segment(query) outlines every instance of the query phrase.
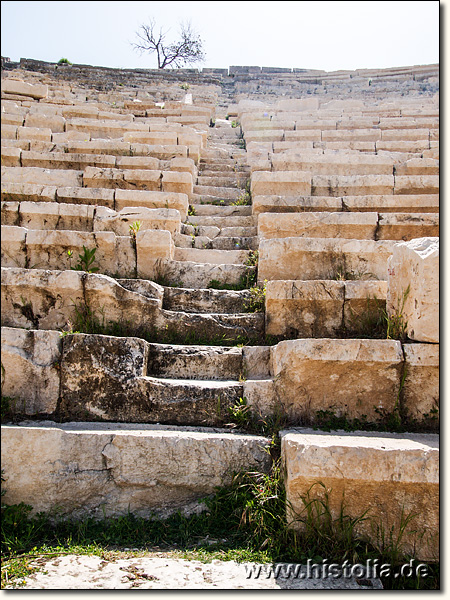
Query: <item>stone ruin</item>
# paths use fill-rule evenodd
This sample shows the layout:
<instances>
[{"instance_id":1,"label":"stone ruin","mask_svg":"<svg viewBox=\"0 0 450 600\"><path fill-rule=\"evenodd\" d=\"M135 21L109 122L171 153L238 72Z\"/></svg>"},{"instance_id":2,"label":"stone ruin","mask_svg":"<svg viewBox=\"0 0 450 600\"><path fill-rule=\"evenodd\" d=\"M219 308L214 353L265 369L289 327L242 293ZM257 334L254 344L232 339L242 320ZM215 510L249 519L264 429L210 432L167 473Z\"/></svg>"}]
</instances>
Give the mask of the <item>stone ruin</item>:
<instances>
[{"instance_id":1,"label":"stone ruin","mask_svg":"<svg viewBox=\"0 0 450 600\"><path fill-rule=\"evenodd\" d=\"M290 517L302 509L301 499L318 481L328 487L334 511L344 495L347 511L355 517L367 510L386 531L397 531L403 514L414 514L412 530L403 537L404 548L421 559L436 560L439 548L439 442L439 65L333 72L251 67L169 71L108 69L83 65L59 65L24 59L17 64L3 59L1 104L2 210L2 396L7 397L8 413L2 428L2 460L9 503L27 502L38 512L57 509L69 517L133 514L144 516L197 509L199 499L230 482L233 472L270 469L269 437L230 426L231 409L244 399L256 420L282 416L281 451ZM383 425L393 418L409 433L366 431L324 431L316 427L320 414ZM379 335L380 319L392 329Z\"/></svg>"}]
</instances>

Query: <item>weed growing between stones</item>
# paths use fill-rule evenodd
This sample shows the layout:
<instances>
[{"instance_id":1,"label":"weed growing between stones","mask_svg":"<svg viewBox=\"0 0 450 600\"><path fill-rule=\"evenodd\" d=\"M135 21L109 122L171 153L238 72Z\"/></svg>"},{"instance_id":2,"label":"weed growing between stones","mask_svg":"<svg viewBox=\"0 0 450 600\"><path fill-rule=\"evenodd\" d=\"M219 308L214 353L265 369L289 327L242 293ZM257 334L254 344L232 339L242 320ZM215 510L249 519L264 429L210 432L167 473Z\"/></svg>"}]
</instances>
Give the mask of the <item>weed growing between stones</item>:
<instances>
[{"instance_id":1,"label":"weed growing between stones","mask_svg":"<svg viewBox=\"0 0 450 600\"><path fill-rule=\"evenodd\" d=\"M79 258L78 262L75 267L71 267L71 270L82 271L89 273L94 273L98 272L99 268L92 266L96 259L95 255L96 251L96 248L88 249L83 244L83 253L79 254ZM69 262L73 255L72 251L68 249L67 253L69 258Z\"/></svg>"},{"instance_id":2,"label":"weed growing between stones","mask_svg":"<svg viewBox=\"0 0 450 600\"><path fill-rule=\"evenodd\" d=\"M249 290L250 294L250 298L244 301L244 311L251 313L260 312L264 312L265 308L266 288L267 280L265 280L263 286L252 286Z\"/></svg>"}]
</instances>

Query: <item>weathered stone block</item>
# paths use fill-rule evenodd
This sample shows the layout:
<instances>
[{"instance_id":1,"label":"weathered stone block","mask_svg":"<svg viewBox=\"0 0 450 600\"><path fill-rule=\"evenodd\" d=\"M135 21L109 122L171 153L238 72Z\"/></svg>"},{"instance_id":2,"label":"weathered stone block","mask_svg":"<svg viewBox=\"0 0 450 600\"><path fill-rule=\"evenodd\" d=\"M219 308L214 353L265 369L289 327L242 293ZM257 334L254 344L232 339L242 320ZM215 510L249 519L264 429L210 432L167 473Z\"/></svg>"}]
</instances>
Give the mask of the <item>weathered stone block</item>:
<instances>
[{"instance_id":1,"label":"weathered stone block","mask_svg":"<svg viewBox=\"0 0 450 600\"><path fill-rule=\"evenodd\" d=\"M34 98L39 100L47 97L48 93L48 86L41 84L32 84L16 79L4 78L1 87L3 93Z\"/></svg>"},{"instance_id":2,"label":"weathered stone block","mask_svg":"<svg viewBox=\"0 0 450 600\"><path fill-rule=\"evenodd\" d=\"M160 274L158 269L161 261L174 259L175 247L172 237L169 231L157 230L147 230L145 231L139 231L136 236L137 266L138 277L152 279L157 278Z\"/></svg>"},{"instance_id":3,"label":"weathered stone block","mask_svg":"<svg viewBox=\"0 0 450 600\"><path fill-rule=\"evenodd\" d=\"M185 194L189 197L191 197L193 193L193 178L191 173L174 171L164 171L162 174L162 191L167 192L180 193Z\"/></svg>"},{"instance_id":4,"label":"weathered stone block","mask_svg":"<svg viewBox=\"0 0 450 600\"><path fill-rule=\"evenodd\" d=\"M17 127L17 139L30 140L36 140L40 141L51 142L52 138L52 130L49 128L25 127Z\"/></svg>"},{"instance_id":5,"label":"weathered stone block","mask_svg":"<svg viewBox=\"0 0 450 600\"><path fill-rule=\"evenodd\" d=\"M179 211L182 222L186 219L189 206L189 200L187 194L171 192L156 192L141 190L125 190L115 189L115 210L120 211L125 208L136 207L141 208L158 209L165 208Z\"/></svg>"},{"instance_id":6,"label":"weathered stone block","mask_svg":"<svg viewBox=\"0 0 450 600\"><path fill-rule=\"evenodd\" d=\"M300 338L315 337L334 337L342 326L342 311L344 300L344 282L332 281L268 281L266 285L266 300L265 305L266 333L270 335Z\"/></svg>"},{"instance_id":7,"label":"weathered stone block","mask_svg":"<svg viewBox=\"0 0 450 600\"><path fill-rule=\"evenodd\" d=\"M19 212L22 226L28 229L62 230L93 231L94 215L94 207L86 205L63 204L46 202L21 202Z\"/></svg>"},{"instance_id":8,"label":"weathered stone block","mask_svg":"<svg viewBox=\"0 0 450 600\"><path fill-rule=\"evenodd\" d=\"M369 421L378 421L384 413L389 414L395 407L400 386L400 373L403 361L403 356L400 342L392 340L342 339L322 339L283 340L271 349L271 367L278 397L293 423L310 423L315 421L318 411L330 411L340 416L345 416L349 419L367 417Z\"/></svg>"},{"instance_id":9,"label":"weathered stone block","mask_svg":"<svg viewBox=\"0 0 450 600\"><path fill-rule=\"evenodd\" d=\"M179 233L181 228L181 222L179 212L173 209L169 209L129 208L124 208L118 212L112 210L105 207L99 207L96 211L93 223L94 231L112 231L117 235L126 236L131 234L130 228L134 223L139 222L139 230L142 231L149 229L154 230L161 229L169 231L173 234Z\"/></svg>"},{"instance_id":10,"label":"weathered stone block","mask_svg":"<svg viewBox=\"0 0 450 600\"><path fill-rule=\"evenodd\" d=\"M265 196L270 195L311 195L311 175L307 173L283 171L284 172L267 172L259 171L252 174L251 183L251 190L252 196L261 195Z\"/></svg>"},{"instance_id":11,"label":"weathered stone block","mask_svg":"<svg viewBox=\"0 0 450 600\"><path fill-rule=\"evenodd\" d=\"M50 129L54 133L61 133L65 131L65 120L62 116L54 115L47 115L36 113L29 113L25 119L25 127L32 127L44 129Z\"/></svg>"},{"instance_id":12,"label":"weathered stone block","mask_svg":"<svg viewBox=\"0 0 450 600\"><path fill-rule=\"evenodd\" d=\"M420 238L394 245L392 257L388 263L387 313L391 316L401 315L406 323L406 332L409 338L416 341L439 343L439 238Z\"/></svg>"},{"instance_id":13,"label":"weathered stone block","mask_svg":"<svg viewBox=\"0 0 450 600\"><path fill-rule=\"evenodd\" d=\"M425 421L429 424L433 422L437 432L439 427L439 344L419 343L417 344L404 344L403 349L405 357L405 378L401 396L403 409L407 419L418 421Z\"/></svg>"},{"instance_id":14,"label":"weathered stone block","mask_svg":"<svg viewBox=\"0 0 450 600\"><path fill-rule=\"evenodd\" d=\"M262 282L266 280L278 280L347 279L378 279L387 280L387 261L392 252L395 242L391 241L356 240L350 239L306 238L291 237L279 239L261 240L259 250L258 280Z\"/></svg>"},{"instance_id":15,"label":"weathered stone block","mask_svg":"<svg viewBox=\"0 0 450 600\"><path fill-rule=\"evenodd\" d=\"M111 208L114 208L114 199L115 191L111 189L99 188L63 187L58 187L56 193L56 200L60 203L71 204L92 205L103 206Z\"/></svg>"},{"instance_id":16,"label":"weathered stone block","mask_svg":"<svg viewBox=\"0 0 450 600\"><path fill-rule=\"evenodd\" d=\"M383 239L402 240L406 241L423 237L439 237L439 214L433 214L405 213L391 214L380 214L377 233L377 239Z\"/></svg>"},{"instance_id":17,"label":"weathered stone block","mask_svg":"<svg viewBox=\"0 0 450 600\"><path fill-rule=\"evenodd\" d=\"M435 175L413 175L397 176L396 174L395 179L394 194L408 194L410 195L415 194L439 194L439 176Z\"/></svg>"},{"instance_id":18,"label":"weathered stone block","mask_svg":"<svg viewBox=\"0 0 450 600\"><path fill-rule=\"evenodd\" d=\"M337 212L342 210L342 198L325 197L295 196L273 195L259 195L257 196L252 196L252 210L254 215L267 212L285 213L317 211Z\"/></svg>"},{"instance_id":19,"label":"weathered stone block","mask_svg":"<svg viewBox=\"0 0 450 600\"><path fill-rule=\"evenodd\" d=\"M335 196L384 195L394 193L394 175L356 175L352 176L314 175L311 181L311 194L314 196Z\"/></svg>"},{"instance_id":20,"label":"weathered stone block","mask_svg":"<svg viewBox=\"0 0 450 600\"><path fill-rule=\"evenodd\" d=\"M73 170L51 169L45 169L37 167L1 167L2 186L5 183L30 184L46 186L67 187L81 187L82 183L82 172Z\"/></svg>"},{"instance_id":21,"label":"weathered stone block","mask_svg":"<svg viewBox=\"0 0 450 600\"><path fill-rule=\"evenodd\" d=\"M266 449L270 441L258 436L152 425L112 424L62 424L36 422L26 427L12 426L2 427L2 464L8 477L6 502L11 504L23 502L33 505L35 512L50 511L58 506L64 515L79 519L88 515L96 517L126 515L130 513L147 518L156 513L162 516L181 509L188 512L198 508L198 499L213 493L216 487L230 485L233 473L250 469L266 472L270 465L270 458Z\"/></svg>"},{"instance_id":22,"label":"weathered stone block","mask_svg":"<svg viewBox=\"0 0 450 600\"><path fill-rule=\"evenodd\" d=\"M382 325L384 312L386 308L387 281L345 281L345 299L343 309L343 322L344 328L348 335L371 337L379 337Z\"/></svg>"},{"instance_id":23,"label":"weathered stone block","mask_svg":"<svg viewBox=\"0 0 450 600\"><path fill-rule=\"evenodd\" d=\"M361 239L374 239L377 227L378 213L356 213L342 212L336 213L312 212L296 213L287 213L283 214L269 213L258 214L258 234L261 239L267 239L291 237L307 237Z\"/></svg>"},{"instance_id":24,"label":"weathered stone block","mask_svg":"<svg viewBox=\"0 0 450 600\"><path fill-rule=\"evenodd\" d=\"M29 331L6 327L2 327L1 333L2 353L2 396L9 398L9 408L12 414L25 415L52 415L56 409L60 388L59 365L61 357L61 337L58 331Z\"/></svg>"},{"instance_id":25,"label":"weathered stone block","mask_svg":"<svg viewBox=\"0 0 450 600\"><path fill-rule=\"evenodd\" d=\"M1 162L2 166L13 167L21 167L21 158L22 150L18 148L14 148L6 147L2 146L1 151Z\"/></svg>"},{"instance_id":26,"label":"weathered stone block","mask_svg":"<svg viewBox=\"0 0 450 600\"><path fill-rule=\"evenodd\" d=\"M302 529L306 503L327 501L332 517L337 520L342 513L356 520L355 534L365 537L377 546L382 539L376 535L378 527L386 537L393 527L394 539L400 538L400 551L414 555L421 560L437 560L439 552L439 439L437 435L374 433L328 433L305 430L282 431L282 456L286 471L285 481L288 511L288 521L293 528ZM405 528L405 518L411 519Z\"/></svg>"},{"instance_id":27,"label":"weathered stone block","mask_svg":"<svg viewBox=\"0 0 450 600\"><path fill-rule=\"evenodd\" d=\"M26 241L27 229L22 227L2 225L1 228L1 265L5 267L23 267L27 266L27 256Z\"/></svg>"}]
</instances>

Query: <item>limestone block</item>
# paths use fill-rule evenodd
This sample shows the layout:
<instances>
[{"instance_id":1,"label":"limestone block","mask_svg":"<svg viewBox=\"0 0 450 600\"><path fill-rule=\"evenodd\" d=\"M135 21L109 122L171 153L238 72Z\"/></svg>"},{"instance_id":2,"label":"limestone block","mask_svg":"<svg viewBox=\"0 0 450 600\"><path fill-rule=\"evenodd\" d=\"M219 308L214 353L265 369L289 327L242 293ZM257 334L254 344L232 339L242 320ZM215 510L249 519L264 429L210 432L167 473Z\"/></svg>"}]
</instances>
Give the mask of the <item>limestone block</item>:
<instances>
[{"instance_id":1,"label":"limestone block","mask_svg":"<svg viewBox=\"0 0 450 600\"><path fill-rule=\"evenodd\" d=\"M179 211L182 221L186 221L189 204L189 200L187 194L182 193L156 192L141 190L127 190L115 189L115 210L119 211L125 208L133 207L144 208L161 208L174 209Z\"/></svg>"},{"instance_id":2,"label":"limestone block","mask_svg":"<svg viewBox=\"0 0 450 600\"><path fill-rule=\"evenodd\" d=\"M144 231L139 231L136 236L137 266L138 277L142 278L153 279L157 278L160 273L158 271L158 266L161 261L174 259L175 249L174 243L171 235L169 231L159 230L148 230Z\"/></svg>"},{"instance_id":3,"label":"limestone block","mask_svg":"<svg viewBox=\"0 0 450 600\"><path fill-rule=\"evenodd\" d=\"M321 141L321 133L322 133L320 129L300 129L302 130L290 131L285 131L284 136L284 140L287 142L302 140L300 141Z\"/></svg>"},{"instance_id":4,"label":"limestone block","mask_svg":"<svg viewBox=\"0 0 450 600\"><path fill-rule=\"evenodd\" d=\"M149 169L150 170L160 170L160 163L159 159L151 157L145 156L117 156L115 163L116 168L124 170L126 169L141 170Z\"/></svg>"},{"instance_id":5,"label":"limestone block","mask_svg":"<svg viewBox=\"0 0 450 600\"><path fill-rule=\"evenodd\" d=\"M11 201L30 201L37 202L41 201L46 202L52 202L56 201L56 186L45 186L37 184L20 183L2 182L1 187L1 194L2 200Z\"/></svg>"},{"instance_id":6,"label":"limestone block","mask_svg":"<svg viewBox=\"0 0 450 600\"><path fill-rule=\"evenodd\" d=\"M244 376L249 380L264 380L270 378L270 346L244 346L243 351L243 364Z\"/></svg>"},{"instance_id":7,"label":"limestone block","mask_svg":"<svg viewBox=\"0 0 450 600\"><path fill-rule=\"evenodd\" d=\"M1 118L2 130L3 132L3 126L6 125L12 125L16 127L21 126L23 125L24 121L24 115L22 114L10 114L2 111Z\"/></svg>"},{"instance_id":8,"label":"limestone block","mask_svg":"<svg viewBox=\"0 0 450 600\"><path fill-rule=\"evenodd\" d=\"M396 174L395 179L394 194L439 194L439 176L435 175L420 175L398 176Z\"/></svg>"},{"instance_id":9,"label":"limestone block","mask_svg":"<svg viewBox=\"0 0 450 600\"><path fill-rule=\"evenodd\" d=\"M324 141L320 143L320 146L318 142L314 143L314 147L320 147L324 150L337 151L348 150L374 154L379 144L383 144L383 142L365 141L353 141L349 140L340 142L336 141ZM390 144L392 142L386 142L386 144Z\"/></svg>"},{"instance_id":10,"label":"limestone block","mask_svg":"<svg viewBox=\"0 0 450 600\"><path fill-rule=\"evenodd\" d=\"M1 265L7 267L25 267L27 264L26 237L27 230L24 227L1 225Z\"/></svg>"},{"instance_id":11,"label":"limestone block","mask_svg":"<svg viewBox=\"0 0 450 600\"><path fill-rule=\"evenodd\" d=\"M354 141L375 142L382 139L382 132L378 129L373 128L373 129L337 130L328 130L322 131L322 141L329 142L337 141L340 142Z\"/></svg>"},{"instance_id":12,"label":"limestone block","mask_svg":"<svg viewBox=\"0 0 450 600\"><path fill-rule=\"evenodd\" d=\"M152 191L161 191L161 171L157 170L137 169L131 169L123 171L124 188L129 189L136 189Z\"/></svg>"},{"instance_id":13,"label":"limestone block","mask_svg":"<svg viewBox=\"0 0 450 600\"><path fill-rule=\"evenodd\" d=\"M82 179L82 172L71 170L61 170L46 169L35 167L1 167L2 186L5 183L28 184L63 187L81 187Z\"/></svg>"},{"instance_id":14,"label":"limestone block","mask_svg":"<svg viewBox=\"0 0 450 600\"><path fill-rule=\"evenodd\" d=\"M382 130L380 139L384 141L407 141L428 140L429 134L428 130L419 128L420 129L390 129Z\"/></svg>"},{"instance_id":15,"label":"limestone block","mask_svg":"<svg viewBox=\"0 0 450 600\"><path fill-rule=\"evenodd\" d=\"M130 227L133 223L140 222L140 231L161 229L169 231L173 234L180 233L181 225L181 221L179 212L173 209L167 209L163 208L157 209L127 207L118 212L112 210L105 207L101 207L96 209L95 218L93 223L94 231L112 231L117 235L125 236L130 235Z\"/></svg>"},{"instance_id":16,"label":"limestone block","mask_svg":"<svg viewBox=\"0 0 450 600\"><path fill-rule=\"evenodd\" d=\"M267 281L266 288L265 317L266 321L266 334L294 338L319 337L334 337L342 327L342 312L344 301L344 282L332 281L275 281Z\"/></svg>"},{"instance_id":17,"label":"limestone block","mask_svg":"<svg viewBox=\"0 0 450 600\"><path fill-rule=\"evenodd\" d=\"M407 324L406 331L409 339L422 342L439 343L439 238L420 238L394 245L392 257L388 261L388 278L387 311L391 317L401 313Z\"/></svg>"},{"instance_id":18,"label":"limestone block","mask_svg":"<svg viewBox=\"0 0 450 600\"><path fill-rule=\"evenodd\" d=\"M387 140L381 140L376 142L376 152L383 151L393 152L412 153L422 155L422 152L430 148L430 143L427 136L427 139L411 140L406 141L402 140Z\"/></svg>"},{"instance_id":19,"label":"limestone block","mask_svg":"<svg viewBox=\"0 0 450 600\"><path fill-rule=\"evenodd\" d=\"M334 213L312 212L302 213L263 213L258 215L258 235L260 239L267 239L291 237L308 237L360 239L374 239L378 220L378 213L363 213L359 214L346 212Z\"/></svg>"},{"instance_id":20,"label":"limestone block","mask_svg":"<svg viewBox=\"0 0 450 600\"><path fill-rule=\"evenodd\" d=\"M339 416L345 415L349 419L360 418L364 415L371 421L379 421L383 412L390 413L395 407L400 386L400 374L403 360L403 356L400 342L392 340L342 339L322 339L284 340L271 348L271 367L278 397L291 421L295 423L310 423L315 421L318 411L330 411Z\"/></svg>"},{"instance_id":21,"label":"limestone block","mask_svg":"<svg viewBox=\"0 0 450 600\"><path fill-rule=\"evenodd\" d=\"M25 127L17 127L17 138L27 140L36 140L50 142L52 141L52 130L49 128Z\"/></svg>"},{"instance_id":22,"label":"limestone block","mask_svg":"<svg viewBox=\"0 0 450 600\"><path fill-rule=\"evenodd\" d=\"M62 204L55 203L29 202L21 202L19 212L22 226L28 229L65 230L88 231L93 231L94 207L86 205Z\"/></svg>"},{"instance_id":23,"label":"limestone block","mask_svg":"<svg viewBox=\"0 0 450 600\"><path fill-rule=\"evenodd\" d=\"M405 369L406 374L401 396L402 406L408 419L419 421L435 422L436 432L439 427L439 380L439 344L418 343L416 344L404 344L403 349L405 357Z\"/></svg>"},{"instance_id":24,"label":"limestone block","mask_svg":"<svg viewBox=\"0 0 450 600\"><path fill-rule=\"evenodd\" d=\"M57 202L67 204L93 205L104 206L112 208L114 207L114 190L101 188L62 187L58 187L56 193L56 198Z\"/></svg>"},{"instance_id":25,"label":"limestone block","mask_svg":"<svg viewBox=\"0 0 450 600\"><path fill-rule=\"evenodd\" d=\"M2 325L30 329L65 329L69 321L74 325L76 321L76 315L75 306L80 307L84 301L83 294L82 273L74 270L58 271L32 269L2 268Z\"/></svg>"},{"instance_id":26,"label":"limestone block","mask_svg":"<svg viewBox=\"0 0 450 600\"><path fill-rule=\"evenodd\" d=\"M311 195L316 196L335 196L377 195L394 194L394 175L355 175L353 176L313 175L311 181Z\"/></svg>"},{"instance_id":27,"label":"limestone block","mask_svg":"<svg viewBox=\"0 0 450 600\"><path fill-rule=\"evenodd\" d=\"M174 171L164 171L162 174L162 191L165 192L181 193L191 197L193 193L193 178L191 173Z\"/></svg>"},{"instance_id":28,"label":"limestone block","mask_svg":"<svg viewBox=\"0 0 450 600\"><path fill-rule=\"evenodd\" d=\"M395 195L390 194L388 195L346 196L342 201L344 210L362 212L370 212L377 211L383 213L439 213L439 196L434 194L423 194L413 195L415 194Z\"/></svg>"},{"instance_id":29,"label":"limestone block","mask_svg":"<svg viewBox=\"0 0 450 600\"><path fill-rule=\"evenodd\" d=\"M62 113L63 117L67 119L78 118L98 118L99 108L95 106L88 104L79 105L63 106Z\"/></svg>"},{"instance_id":30,"label":"limestone block","mask_svg":"<svg viewBox=\"0 0 450 600\"><path fill-rule=\"evenodd\" d=\"M59 362L61 358L61 337L58 331L29 331L6 327L2 327L1 333L2 355L2 396L10 397L9 408L13 414L24 415L51 415L56 409L60 389Z\"/></svg>"},{"instance_id":31,"label":"limestone block","mask_svg":"<svg viewBox=\"0 0 450 600\"><path fill-rule=\"evenodd\" d=\"M273 170L281 170L310 172L314 175L322 174L347 176L352 175L392 175L394 162L392 158L365 155L360 153L355 155L341 154L330 154L304 153L300 154L288 152L281 154L274 154L272 157Z\"/></svg>"},{"instance_id":32,"label":"limestone block","mask_svg":"<svg viewBox=\"0 0 450 600\"><path fill-rule=\"evenodd\" d=\"M161 172L149 170L123 170L112 168L105 169L93 167L86 167L83 174L83 186L88 187L115 189L148 189L151 191L156 191L160 190L160 185Z\"/></svg>"},{"instance_id":33,"label":"limestone block","mask_svg":"<svg viewBox=\"0 0 450 600\"><path fill-rule=\"evenodd\" d=\"M407 213L387 214L380 213L379 224L377 235L377 239L385 239L402 240L406 241L422 237L439 237L439 214L433 214Z\"/></svg>"},{"instance_id":34,"label":"limestone block","mask_svg":"<svg viewBox=\"0 0 450 600\"><path fill-rule=\"evenodd\" d=\"M102 154L112 156L128 156L130 159L130 144L126 142L122 142L115 139L107 140L102 140L98 139L90 141L89 135L86 140L86 135L79 132L71 131L66 134L71 136L67 144L67 151L70 153L93 154Z\"/></svg>"},{"instance_id":35,"label":"limestone block","mask_svg":"<svg viewBox=\"0 0 450 600\"><path fill-rule=\"evenodd\" d=\"M74 231L54 231L28 230L27 237L27 252L30 265L33 268L69 269L77 264L79 254L83 254L83 246L89 249L96 248L95 261L94 266L98 268L100 273L113 274L119 273L125 277L135 275L135 254L130 237L123 239L111 232L98 232L94 233ZM67 253L68 249L74 253L70 258Z\"/></svg>"},{"instance_id":36,"label":"limestone block","mask_svg":"<svg viewBox=\"0 0 450 600\"><path fill-rule=\"evenodd\" d=\"M65 131L65 121L64 117L56 115L45 115L37 113L29 113L25 119L25 127L31 127L43 129L50 129L54 133L61 133Z\"/></svg>"},{"instance_id":37,"label":"limestone block","mask_svg":"<svg viewBox=\"0 0 450 600\"><path fill-rule=\"evenodd\" d=\"M17 138L18 126L10 124L7 124L2 122L1 127L1 137L2 141L6 139L9 140L16 140Z\"/></svg>"},{"instance_id":38,"label":"limestone block","mask_svg":"<svg viewBox=\"0 0 450 600\"><path fill-rule=\"evenodd\" d=\"M257 142L279 142L284 140L284 130L280 129L272 129L268 130L264 130L246 131L244 135L246 143Z\"/></svg>"},{"instance_id":39,"label":"limestone block","mask_svg":"<svg viewBox=\"0 0 450 600\"><path fill-rule=\"evenodd\" d=\"M203 135L199 133L192 132L192 133L179 132L177 135L177 144L187 146L197 146L200 148L206 147L206 141Z\"/></svg>"},{"instance_id":40,"label":"limestone block","mask_svg":"<svg viewBox=\"0 0 450 600\"><path fill-rule=\"evenodd\" d=\"M22 150L18 148L1 147L1 162L2 166L13 167L21 167L21 156Z\"/></svg>"},{"instance_id":41,"label":"limestone block","mask_svg":"<svg viewBox=\"0 0 450 600\"><path fill-rule=\"evenodd\" d=\"M413 158L408 160L401 164L396 165L395 172L396 176L419 175L439 175L439 159L423 157L425 158Z\"/></svg>"},{"instance_id":42,"label":"limestone block","mask_svg":"<svg viewBox=\"0 0 450 600\"><path fill-rule=\"evenodd\" d=\"M261 240L259 250L258 280L298 280L335 279L344 277L348 273L346 278L373 279L387 280L387 260L392 253L395 242L389 241L357 240L320 238L290 238Z\"/></svg>"},{"instance_id":43,"label":"limestone block","mask_svg":"<svg viewBox=\"0 0 450 600\"><path fill-rule=\"evenodd\" d=\"M344 289L343 322L344 328L348 335L352 335L356 337L380 337L380 319L383 320L382 313L386 309L387 281L368 281L360 280L358 281L345 281Z\"/></svg>"},{"instance_id":44,"label":"limestone block","mask_svg":"<svg viewBox=\"0 0 450 600\"><path fill-rule=\"evenodd\" d=\"M331 197L292 196L278 195L258 195L252 197L252 210L254 215L258 215L262 213L272 212L277 213L290 213L307 211L319 212L317 211L338 212L342 210L342 199Z\"/></svg>"},{"instance_id":45,"label":"limestone block","mask_svg":"<svg viewBox=\"0 0 450 600\"><path fill-rule=\"evenodd\" d=\"M169 170L172 171L182 172L186 172L191 174L194 181L197 176L197 169L194 161L191 158L177 157L170 160L169 166Z\"/></svg>"},{"instance_id":46,"label":"limestone block","mask_svg":"<svg viewBox=\"0 0 450 600\"><path fill-rule=\"evenodd\" d=\"M112 139L122 138L126 141L130 141L124 137L129 132L144 132L148 131L148 125L141 124L128 121L117 121L94 119L71 118L66 120L66 131L74 130L90 134L91 138Z\"/></svg>"},{"instance_id":47,"label":"limestone block","mask_svg":"<svg viewBox=\"0 0 450 600\"><path fill-rule=\"evenodd\" d=\"M151 156L163 160L169 160L176 157L187 157L188 153L188 149L186 146L176 145L165 145L159 144L155 145L151 145L143 143L131 143L130 146L131 152L133 156Z\"/></svg>"},{"instance_id":48,"label":"limestone block","mask_svg":"<svg viewBox=\"0 0 450 600\"><path fill-rule=\"evenodd\" d=\"M275 419L283 417L283 412L275 392L275 387L273 379L246 379L243 384L244 392L243 392L252 416L255 419L267 422L267 417Z\"/></svg>"},{"instance_id":49,"label":"limestone block","mask_svg":"<svg viewBox=\"0 0 450 600\"><path fill-rule=\"evenodd\" d=\"M26 427L6 426L2 429L2 465L8 475L6 502L11 504L23 501L34 506L34 512L48 511L59 506L63 514L75 518L91 515L98 518L131 514L148 518L155 513L165 518L171 511L184 510L188 513L198 507L198 500L215 492L216 487L230 485L233 473L250 469L267 472L271 463L267 449L269 441L258 436L188 428L179 428L156 425L108 424L62 424L36 422Z\"/></svg>"},{"instance_id":50,"label":"limestone block","mask_svg":"<svg viewBox=\"0 0 450 600\"><path fill-rule=\"evenodd\" d=\"M302 528L301 518L305 518L305 502L324 501L324 494L328 491L328 502L333 519L338 519L344 502L344 514L356 520L356 534L365 537L377 545L381 540L376 536L377 526L381 525L385 536L393 529L394 539L401 538L399 551L414 555L420 560L437 560L439 551L439 440L437 435L376 433L327 433L303 429L282 432L281 450L286 472L285 481L288 511L288 520L293 528ZM402 525L408 515L411 520L401 536ZM364 515L366 519L359 520Z\"/></svg>"},{"instance_id":51,"label":"limestone block","mask_svg":"<svg viewBox=\"0 0 450 600\"><path fill-rule=\"evenodd\" d=\"M89 154L72 154L60 152L48 152L22 151L22 167L39 167L47 169L72 169L82 171L85 167L90 166L104 168L115 166L115 157Z\"/></svg>"},{"instance_id":52,"label":"limestone block","mask_svg":"<svg viewBox=\"0 0 450 600\"><path fill-rule=\"evenodd\" d=\"M137 143L151 145L177 145L178 141L177 132L152 132L148 131L128 131L123 134L123 141L131 143Z\"/></svg>"},{"instance_id":53,"label":"limestone block","mask_svg":"<svg viewBox=\"0 0 450 600\"><path fill-rule=\"evenodd\" d=\"M20 221L19 214L19 202L15 201L2 201L1 208L1 225L12 226L19 226Z\"/></svg>"},{"instance_id":54,"label":"limestone block","mask_svg":"<svg viewBox=\"0 0 450 600\"><path fill-rule=\"evenodd\" d=\"M40 100L47 97L48 93L48 86L40 84L32 84L16 79L2 79L2 83L1 87L2 93L29 97Z\"/></svg>"},{"instance_id":55,"label":"limestone block","mask_svg":"<svg viewBox=\"0 0 450 600\"><path fill-rule=\"evenodd\" d=\"M259 171L252 174L251 183L251 192L252 196L283 195L311 195L311 175L308 173L283 171L284 172L267 172Z\"/></svg>"}]
</instances>

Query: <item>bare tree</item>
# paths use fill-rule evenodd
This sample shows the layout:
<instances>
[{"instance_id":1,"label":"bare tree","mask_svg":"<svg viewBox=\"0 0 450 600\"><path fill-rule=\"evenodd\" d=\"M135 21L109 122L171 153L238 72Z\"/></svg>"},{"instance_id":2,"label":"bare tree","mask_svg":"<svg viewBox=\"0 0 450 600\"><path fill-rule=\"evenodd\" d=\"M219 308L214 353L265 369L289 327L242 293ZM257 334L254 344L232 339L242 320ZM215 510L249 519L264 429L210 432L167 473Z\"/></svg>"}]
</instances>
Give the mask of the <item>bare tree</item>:
<instances>
[{"instance_id":1,"label":"bare tree","mask_svg":"<svg viewBox=\"0 0 450 600\"><path fill-rule=\"evenodd\" d=\"M188 64L192 64L204 61L205 57L203 49L203 42L199 35L193 30L190 22L180 24L180 41L170 43L166 41L167 32L157 28L155 21L152 19L148 25L142 24L136 34L138 41L132 44L133 48L140 53L147 52L151 53L156 52L158 65L159 70L171 66L178 68Z\"/></svg>"}]
</instances>

